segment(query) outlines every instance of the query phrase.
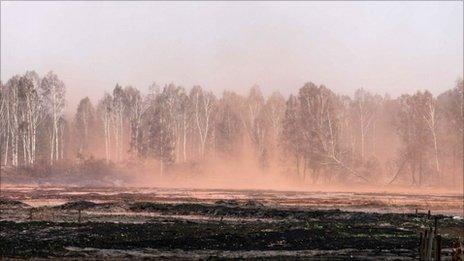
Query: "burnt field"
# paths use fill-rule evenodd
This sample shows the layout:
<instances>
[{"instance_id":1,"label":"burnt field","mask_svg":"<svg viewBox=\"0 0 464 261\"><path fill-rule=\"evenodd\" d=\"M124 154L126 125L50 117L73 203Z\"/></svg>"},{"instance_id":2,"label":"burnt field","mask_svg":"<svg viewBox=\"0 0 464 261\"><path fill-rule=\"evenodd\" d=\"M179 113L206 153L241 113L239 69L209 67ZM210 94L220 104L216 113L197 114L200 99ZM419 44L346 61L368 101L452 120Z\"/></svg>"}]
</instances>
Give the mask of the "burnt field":
<instances>
[{"instance_id":1,"label":"burnt field","mask_svg":"<svg viewBox=\"0 0 464 261\"><path fill-rule=\"evenodd\" d=\"M464 236L462 216L458 217L462 199L461 195L431 196L393 194L389 195L346 193L252 191L146 189L82 188L15 188L2 188L0 224L0 253L2 258L15 258L46 257L77 259L127 258L188 259L224 258L317 259L323 258L336 259L417 259L419 244L419 231L433 224L434 218L438 217L438 231L443 237L443 254L449 256L453 242ZM431 208L431 217L426 213Z\"/></svg>"}]
</instances>

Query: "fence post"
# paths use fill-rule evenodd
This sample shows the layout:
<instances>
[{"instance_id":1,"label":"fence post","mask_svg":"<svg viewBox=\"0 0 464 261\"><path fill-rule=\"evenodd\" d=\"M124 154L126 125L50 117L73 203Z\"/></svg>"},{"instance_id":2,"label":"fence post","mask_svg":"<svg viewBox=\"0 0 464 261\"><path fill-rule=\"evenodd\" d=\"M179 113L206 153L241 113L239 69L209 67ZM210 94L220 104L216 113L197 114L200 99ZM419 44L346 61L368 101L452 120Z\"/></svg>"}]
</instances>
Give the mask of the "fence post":
<instances>
[{"instance_id":1,"label":"fence post","mask_svg":"<svg viewBox=\"0 0 464 261\"><path fill-rule=\"evenodd\" d=\"M423 260L423 249L424 235L422 231L420 234L419 254L419 260Z\"/></svg>"},{"instance_id":2,"label":"fence post","mask_svg":"<svg viewBox=\"0 0 464 261\"><path fill-rule=\"evenodd\" d=\"M428 239L428 230L426 229L424 229L424 236L422 244L421 259L422 260L426 260L427 256L426 257L427 253Z\"/></svg>"},{"instance_id":3,"label":"fence post","mask_svg":"<svg viewBox=\"0 0 464 261\"><path fill-rule=\"evenodd\" d=\"M436 247L435 250L435 260L440 261L441 259L441 235L436 235L435 240Z\"/></svg>"},{"instance_id":4,"label":"fence post","mask_svg":"<svg viewBox=\"0 0 464 261\"><path fill-rule=\"evenodd\" d=\"M425 259L427 260L431 260L432 254L433 241L434 237L432 233L432 228L429 228L428 235L427 250Z\"/></svg>"}]
</instances>

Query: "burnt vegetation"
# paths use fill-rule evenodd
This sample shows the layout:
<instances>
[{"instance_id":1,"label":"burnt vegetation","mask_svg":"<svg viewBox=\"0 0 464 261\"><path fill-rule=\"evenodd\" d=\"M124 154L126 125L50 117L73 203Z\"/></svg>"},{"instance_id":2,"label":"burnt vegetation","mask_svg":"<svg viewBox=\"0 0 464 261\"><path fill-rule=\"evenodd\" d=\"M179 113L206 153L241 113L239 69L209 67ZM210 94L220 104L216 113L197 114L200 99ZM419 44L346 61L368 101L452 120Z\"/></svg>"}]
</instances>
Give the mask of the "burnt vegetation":
<instances>
[{"instance_id":1,"label":"burnt vegetation","mask_svg":"<svg viewBox=\"0 0 464 261\"><path fill-rule=\"evenodd\" d=\"M123 205L116 203L94 203L82 200L69 202L55 207L44 207L34 208L33 217L26 222L1 221L0 240L0 255L4 257L60 257L81 258L85 257L102 258L106 256L130 258L153 257L182 257L182 250L190 253L187 259L206 257L231 257L227 251L233 251L238 258L252 257L252 253L261 253L261 258L285 257L289 259L304 256L340 258L394 257L413 258L418 256L419 229L431 225L432 221L426 213L410 214L386 214L351 212L336 210L318 210L301 208L266 206L255 202L223 200L215 203L184 203L180 204L144 202L127 203ZM438 215L440 222L440 231L444 236L443 245L448 250L461 234L462 220L455 220L449 217ZM162 215L147 216L144 222L111 222L108 216L98 216L100 210L110 211L115 208L136 213L158 213ZM1 201L2 207L6 212L2 215L19 216L31 211L29 206L17 206L10 201ZM174 215L179 215L184 217L199 216L208 217L204 219L184 219ZM77 215L81 210L85 212L81 222L76 222ZM41 213L49 213L45 218ZM291 251L273 253L271 251Z\"/></svg>"}]
</instances>

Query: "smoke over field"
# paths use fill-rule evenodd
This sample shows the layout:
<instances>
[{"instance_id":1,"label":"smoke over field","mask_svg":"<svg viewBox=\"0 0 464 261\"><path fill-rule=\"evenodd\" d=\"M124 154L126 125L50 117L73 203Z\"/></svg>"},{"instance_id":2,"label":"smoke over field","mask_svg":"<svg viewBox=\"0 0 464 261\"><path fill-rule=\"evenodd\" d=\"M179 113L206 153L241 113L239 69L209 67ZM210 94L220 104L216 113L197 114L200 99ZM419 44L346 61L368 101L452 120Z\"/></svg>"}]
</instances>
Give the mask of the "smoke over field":
<instances>
[{"instance_id":1,"label":"smoke over field","mask_svg":"<svg viewBox=\"0 0 464 261\"><path fill-rule=\"evenodd\" d=\"M86 176L85 181L104 177L110 186L113 173L115 185L135 185L130 182L146 183L155 186L168 182L204 187L255 188L289 188L296 186L307 188L348 185L386 186L409 185L416 187L432 187L458 190L462 188L463 154L463 80L458 81L455 87L435 97L427 90L392 98L388 95L380 96L359 88L352 97L336 94L325 86L307 83L297 93L286 98L276 92L265 98L257 86L252 87L246 96L227 90L220 97L198 86L188 89L172 84L161 87L152 84L148 93L141 93L137 88L116 86L112 92L100 97L95 106L87 96L81 100L74 115L64 115L66 85L52 72L42 77L33 71L13 77L1 86L1 132L0 139L3 170L9 176L19 173L43 178L62 175L66 179L66 172ZM118 172L124 173L126 184L117 183Z\"/></svg>"},{"instance_id":2,"label":"smoke over field","mask_svg":"<svg viewBox=\"0 0 464 261\"><path fill-rule=\"evenodd\" d=\"M458 81L456 87L436 97L426 91L394 98L376 95L359 88L353 97L338 95L326 87L308 83L294 96L284 97L277 93L265 98L258 87L253 87L246 96L227 91L220 98L196 85L189 91L173 84L160 88L154 84L146 95L133 87L116 86L111 94L107 93L94 106L89 98L82 99L74 115L64 115L65 85L53 72L42 78L33 72L14 77L1 87L1 135L2 175L0 251L2 257L109 258L160 258L175 259L242 258L297 259L302 256L306 258L394 258L413 259L418 257L417 245L422 241L423 228L434 226L434 234L440 232L440 256L456 256L462 232L462 174L463 83Z\"/></svg>"},{"instance_id":3,"label":"smoke over field","mask_svg":"<svg viewBox=\"0 0 464 261\"><path fill-rule=\"evenodd\" d=\"M156 259L191 260L229 259L428 260L464 260L464 194L464 161L463 2L329 2L126 1L49 1L39 2L1 1L0 139L0 259L117 259Z\"/></svg>"}]
</instances>

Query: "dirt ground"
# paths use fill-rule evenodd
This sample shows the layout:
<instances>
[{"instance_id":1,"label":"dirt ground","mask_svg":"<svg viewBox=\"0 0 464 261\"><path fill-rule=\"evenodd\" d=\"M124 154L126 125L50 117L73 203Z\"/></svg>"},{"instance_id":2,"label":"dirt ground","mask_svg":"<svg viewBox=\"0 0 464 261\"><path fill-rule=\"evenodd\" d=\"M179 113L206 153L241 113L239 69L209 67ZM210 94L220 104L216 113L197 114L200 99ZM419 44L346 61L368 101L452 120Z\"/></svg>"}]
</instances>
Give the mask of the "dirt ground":
<instances>
[{"instance_id":1,"label":"dirt ground","mask_svg":"<svg viewBox=\"0 0 464 261\"><path fill-rule=\"evenodd\" d=\"M285 204L263 199L260 195L270 192L247 192L252 196L232 199L224 192L213 192L220 195L213 197L209 196L201 197L207 192L137 191L92 190L72 188L43 189L39 188L3 189L0 201L0 256L4 259L10 258L109 259L195 259L315 259L380 259L405 260L417 258L419 243L419 233L425 228L433 225L434 217L438 218L438 231L443 237L443 254L449 258L452 244L464 236L464 222L462 217L441 214L428 216L423 210L400 213L377 213L376 208L366 211L330 209L330 205L318 208L309 204ZM362 209L381 203L369 204L361 204Z\"/></svg>"}]
</instances>

